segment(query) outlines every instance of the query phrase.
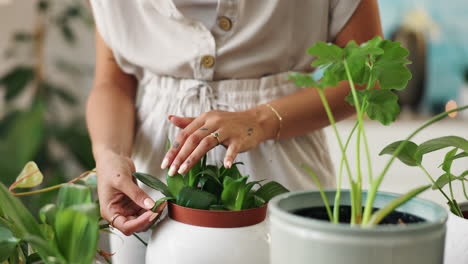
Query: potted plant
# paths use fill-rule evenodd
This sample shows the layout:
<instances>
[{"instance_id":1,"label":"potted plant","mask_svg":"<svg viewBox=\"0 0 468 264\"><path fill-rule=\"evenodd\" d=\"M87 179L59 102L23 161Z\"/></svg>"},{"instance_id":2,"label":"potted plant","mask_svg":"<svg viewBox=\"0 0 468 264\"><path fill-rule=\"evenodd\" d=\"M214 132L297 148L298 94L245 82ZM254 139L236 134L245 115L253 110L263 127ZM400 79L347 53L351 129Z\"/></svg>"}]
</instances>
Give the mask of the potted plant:
<instances>
[{"instance_id":1,"label":"potted plant","mask_svg":"<svg viewBox=\"0 0 468 264\"><path fill-rule=\"evenodd\" d=\"M110 254L98 249L99 231L108 228L107 224L101 226L97 202L92 199L92 190L91 186L96 180L92 178L84 179L88 172L83 174L71 182L61 184L41 189L24 192L13 192L18 188L30 188L38 186L43 181L43 176L34 162L28 162L16 181L8 189L0 183L0 263L4 264L29 263L71 263L84 264L97 263L98 253L107 261ZM36 195L59 188L57 203L44 205L39 212L38 221L16 196ZM81 179L80 183L74 183Z\"/></svg>"},{"instance_id":2,"label":"potted plant","mask_svg":"<svg viewBox=\"0 0 468 264\"><path fill-rule=\"evenodd\" d=\"M206 156L186 174L178 174L174 176L167 176L167 185L158 179L150 175L136 172L134 176L145 184L161 192L165 197L158 200L154 208L158 207L161 203L168 201L168 217L154 229L148 246L146 258L147 263L221 263L252 263L265 264L269 263L269 235L268 228L265 222L268 201L273 197L289 191L279 183L272 181L262 185L263 181L256 181L248 182L248 176L241 175L236 164L229 168L206 165Z\"/></svg>"},{"instance_id":3,"label":"potted plant","mask_svg":"<svg viewBox=\"0 0 468 264\"><path fill-rule=\"evenodd\" d=\"M458 174L455 173L452 166L454 162L460 162L464 160L468 157L468 142L465 138L454 136L445 136L426 141L418 145L412 141L408 141L403 149L397 156L400 161L409 166L419 167L432 185L432 190L438 190L443 197L447 200L447 204L450 211L447 224L447 235L445 251L445 263L468 263L468 242L466 238L468 234L468 196L465 185L466 177L468 174L468 169ZM441 175L436 178L430 174L423 163L424 156L430 153L443 150L449 148L439 166L441 169ZM403 141L397 141L386 146L379 155L389 154L393 154L395 147ZM455 200L454 191L455 185L461 188L466 201L459 203ZM447 105L447 108L453 108L457 106L454 101L450 101ZM449 192L444 191L443 187L448 187Z\"/></svg>"},{"instance_id":4,"label":"potted plant","mask_svg":"<svg viewBox=\"0 0 468 264\"><path fill-rule=\"evenodd\" d=\"M430 187L430 185L416 188L403 195L379 192L380 185L392 163L407 145L407 141L411 139L424 128L453 112L467 107L462 108L443 113L428 121L407 137L406 141L396 146L392 156L379 174L374 175L363 120L365 112L371 120L377 120L386 125L392 123L399 113L398 97L392 90L403 90L412 76L406 67L408 51L398 43L376 37L358 46L353 40L343 48L322 42L318 42L308 50L309 54L316 57L311 66L324 68L323 77L318 82L310 74L293 74L289 77L300 87L313 87L318 91L341 150L342 156L337 182L337 190L324 190L311 170L309 172L317 184L319 191L293 192L277 196L270 201L269 210L271 226L271 255L272 263L309 263L311 259L318 263L412 263L439 263L443 262L446 211L437 204L413 197ZM324 94L324 89L337 85L341 81L349 81L352 93L345 99L356 108L357 122L345 141L342 139L335 125L335 119ZM346 150L351 138L356 139L356 175L353 176ZM351 190L341 190L342 178L345 171L351 186ZM370 185L367 191L362 190L362 180L365 174ZM364 170L360 158L365 157L366 165ZM374 89L376 83L380 85L380 89ZM362 89L357 89L356 85L361 85Z\"/></svg>"}]
</instances>

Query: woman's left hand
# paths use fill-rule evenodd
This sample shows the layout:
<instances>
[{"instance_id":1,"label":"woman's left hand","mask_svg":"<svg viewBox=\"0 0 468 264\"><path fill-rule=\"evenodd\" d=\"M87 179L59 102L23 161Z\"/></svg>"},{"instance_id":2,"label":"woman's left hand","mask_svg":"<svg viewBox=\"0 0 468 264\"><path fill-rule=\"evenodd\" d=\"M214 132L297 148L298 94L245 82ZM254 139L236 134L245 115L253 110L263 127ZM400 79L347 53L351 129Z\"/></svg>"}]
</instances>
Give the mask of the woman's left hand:
<instances>
[{"instance_id":1,"label":"woman's left hand","mask_svg":"<svg viewBox=\"0 0 468 264\"><path fill-rule=\"evenodd\" d=\"M263 141L274 137L271 126L279 126L273 122L275 117L267 113L268 117L262 114L263 111L257 107L246 111L238 112L231 112L216 110L204 113L196 118L169 116L169 120L175 125L183 129L176 137L170 149L163 160L161 167L163 169L170 167L168 175L173 176L177 173L181 174L185 173L210 150L220 144L224 145L227 149L227 152L223 162L226 169L231 167L238 153L244 152L254 148Z\"/></svg>"}]
</instances>

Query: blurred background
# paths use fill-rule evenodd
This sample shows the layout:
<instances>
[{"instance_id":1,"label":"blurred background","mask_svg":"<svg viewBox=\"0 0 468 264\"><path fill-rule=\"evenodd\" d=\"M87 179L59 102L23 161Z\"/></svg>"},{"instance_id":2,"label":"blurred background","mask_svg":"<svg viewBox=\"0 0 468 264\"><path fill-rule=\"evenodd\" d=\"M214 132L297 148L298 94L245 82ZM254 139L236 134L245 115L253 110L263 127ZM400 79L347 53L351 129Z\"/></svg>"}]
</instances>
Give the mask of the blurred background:
<instances>
[{"instance_id":1,"label":"blurred background","mask_svg":"<svg viewBox=\"0 0 468 264\"><path fill-rule=\"evenodd\" d=\"M0 161L1 181L8 186L12 183L26 162L35 159L45 176L44 186L56 184L78 176L82 171L95 168L84 121L84 106L86 97L92 86L94 58L94 29L90 12L83 0L0 0ZM379 0L381 15L385 37L401 41L403 45L411 51L410 60L414 61L410 67L414 76L407 90L401 93L402 114L398 122L383 130L379 124L369 124L372 152L376 155L387 143L403 138L419 124L433 114L441 112L448 100L456 100L460 105L468 103L468 26L468 6L465 0ZM418 172L396 163L391 169L396 176L387 178L383 189L396 192L404 191L418 184L427 184L426 179ZM468 114L464 113L454 119L445 121L428 130L419 140L440 135L468 135ZM28 199L28 204L32 209L53 199L54 192ZM330 135L331 150L335 160L339 160L338 149ZM438 194L428 192L422 196L439 201ZM351 128L351 121L345 121L340 124L343 131ZM438 167L433 165L435 178L440 174ZM376 161L376 168L381 167L380 161ZM459 165L465 171L468 165ZM427 162L437 164L437 160Z\"/></svg>"}]
</instances>

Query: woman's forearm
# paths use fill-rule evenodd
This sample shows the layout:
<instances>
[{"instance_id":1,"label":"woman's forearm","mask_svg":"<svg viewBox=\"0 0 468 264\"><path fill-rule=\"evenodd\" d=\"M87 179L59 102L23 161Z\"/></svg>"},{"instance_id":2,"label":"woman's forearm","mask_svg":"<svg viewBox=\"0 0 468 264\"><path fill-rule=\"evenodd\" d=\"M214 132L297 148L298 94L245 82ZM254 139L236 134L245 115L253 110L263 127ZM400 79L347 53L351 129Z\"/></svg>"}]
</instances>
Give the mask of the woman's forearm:
<instances>
[{"instance_id":1,"label":"woman's forearm","mask_svg":"<svg viewBox=\"0 0 468 264\"><path fill-rule=\"evenodd\" d=\"M269 104L276 109L282 118L280 134L280 138L286 138L303 135L314 130L322 128L330 124L318 93L314 88L306 88L297 92L270 102ZM347 81L342 81L338 86L325 89L325 94L337 122L343 119L354 113L354 108L343 99L349 94L350 88ZM275 139L277 135L279 127L279 121L274 112L268 107L262 105L254 108L248 111L255 111L259 121L265 132L265 140L271 139Z\"/></svg>"},{"instance_id":2,"label":"woman's forearm","mask_svg":"<svg viewBox=\"0 0 468 264\"><path fill-rule=\"evenodd\" d=\"M99 159L100 154L105 151L111 151L129 157L131 153L133 142L135 122L135 88L130 87L119 87L117 84L97 84L89 96L86 113L86 117L89 131L91 137L95 159Z\"/></svg>"}]
</instances>

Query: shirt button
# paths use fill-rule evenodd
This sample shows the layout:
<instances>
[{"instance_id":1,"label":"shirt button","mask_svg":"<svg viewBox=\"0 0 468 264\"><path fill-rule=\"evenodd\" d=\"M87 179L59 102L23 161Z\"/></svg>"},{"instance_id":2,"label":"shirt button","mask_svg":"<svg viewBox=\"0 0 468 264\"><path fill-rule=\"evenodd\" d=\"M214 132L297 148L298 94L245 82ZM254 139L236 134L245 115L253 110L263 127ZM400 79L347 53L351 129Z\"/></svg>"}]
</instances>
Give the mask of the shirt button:
<instances>
[{"instance_id":1,"label":"shirt button","mask_svg":"<svg viewBox=\"0 0 468 264\"><path fill-rule=\"evenodd\" d=\"M201 65L205 67L206 68L212 68L214 66L215 62L215 60L213 56L207 55L205 56L203 56L201 60Z\"/></svg>"},{"instance_id":2,"label":"shirt button","mask_svg":"<svg viewBox=\"0 0 468 264\"><path fill-rule=\"evenodd\" d=\"M229 31L232 27L232 21L228 18L224 16L219 16L217 20L218 25L221 29L225 31Z\"/></svg>"}]
</instances>

